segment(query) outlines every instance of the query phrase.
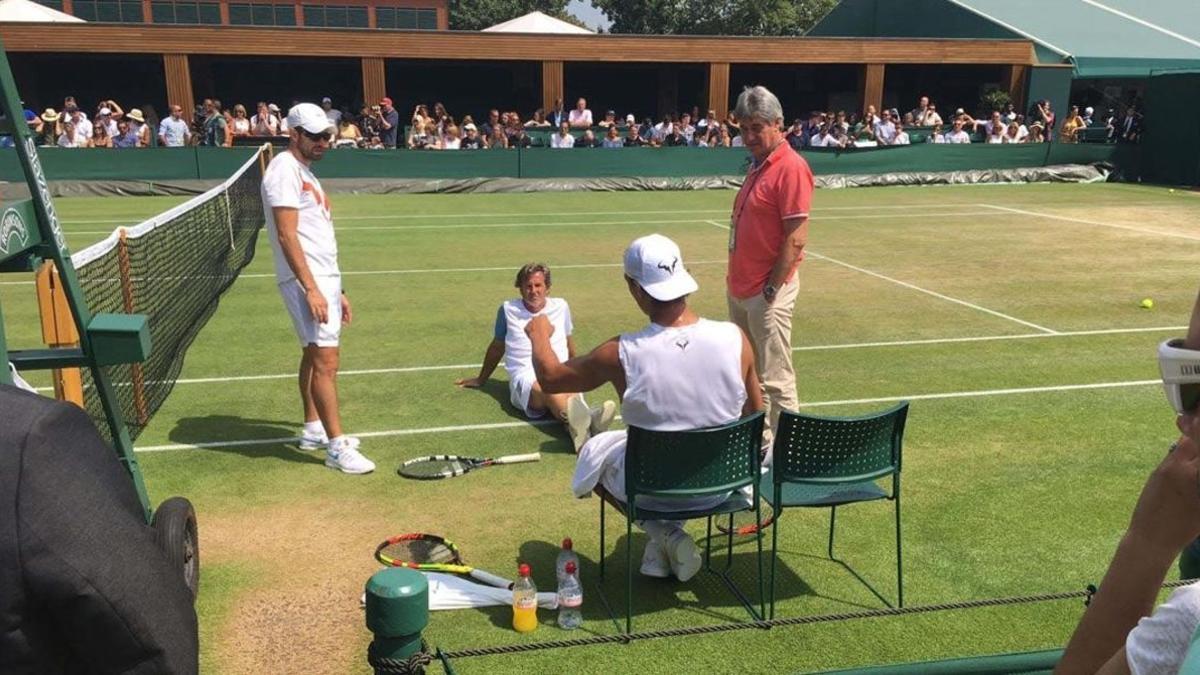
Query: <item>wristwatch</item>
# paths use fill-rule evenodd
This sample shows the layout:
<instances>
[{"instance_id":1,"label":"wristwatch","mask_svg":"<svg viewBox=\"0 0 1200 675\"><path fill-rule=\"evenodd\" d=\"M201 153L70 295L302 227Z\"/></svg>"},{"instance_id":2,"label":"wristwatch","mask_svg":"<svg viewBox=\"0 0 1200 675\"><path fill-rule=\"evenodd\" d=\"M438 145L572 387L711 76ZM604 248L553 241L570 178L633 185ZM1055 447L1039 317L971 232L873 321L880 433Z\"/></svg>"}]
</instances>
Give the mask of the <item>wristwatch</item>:
<instances>
[{"instance_id":1,"label":"wristwatch","mask_svg":"<svg viewBox=\"0 0 1200 675\"><path fill-rule=\"evenodd\" d=\"M763 294L764 298L771 302L778 292L778 288L772 284L768 283L763 287Z\"/></svg>"}]
</instances>

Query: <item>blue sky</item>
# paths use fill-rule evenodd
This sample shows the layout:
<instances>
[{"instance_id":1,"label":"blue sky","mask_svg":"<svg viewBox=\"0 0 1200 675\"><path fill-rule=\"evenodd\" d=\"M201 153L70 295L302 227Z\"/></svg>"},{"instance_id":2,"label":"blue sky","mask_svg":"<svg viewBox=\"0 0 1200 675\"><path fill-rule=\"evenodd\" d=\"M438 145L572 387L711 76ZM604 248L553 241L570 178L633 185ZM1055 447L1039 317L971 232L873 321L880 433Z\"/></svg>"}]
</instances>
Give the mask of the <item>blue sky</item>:
<instances>
[{"instance_id":1,"label":"blue sky","mask_svg":"<svg viewBox=\"0 0 1200 675\"><path fill-rule=\"evenodd\" d=\"M570 0L566 10L581 20L590 27L594 28L599 27L607 28L612 24L600 11L593 6L589 0Z\"/></svg>"}]
</instances>

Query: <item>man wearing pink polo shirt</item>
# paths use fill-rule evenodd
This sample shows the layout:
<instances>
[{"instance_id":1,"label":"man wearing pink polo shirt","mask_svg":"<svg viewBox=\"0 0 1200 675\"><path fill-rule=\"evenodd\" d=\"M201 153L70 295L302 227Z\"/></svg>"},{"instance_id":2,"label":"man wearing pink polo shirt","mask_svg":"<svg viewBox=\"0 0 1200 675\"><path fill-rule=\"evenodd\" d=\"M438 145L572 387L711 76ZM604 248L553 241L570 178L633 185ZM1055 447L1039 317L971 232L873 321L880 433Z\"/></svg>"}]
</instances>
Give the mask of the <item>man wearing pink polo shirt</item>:
<instances>
[{"instance_id":1,"label":"man wearing pink polo shirt","mask_svg":"<svg viewBox=\"0 0 1200 675\"><path fill-rule=\"evenodd\" d=\"M798 406L791 343L792 316L798 291L797 272L807 239L809 212L814 185L812 172L804 159L789 146L783 133L783 110L776 96L761 85L744 89L735 108L745 146L754 159L733 205L730 226L727 295L730 319L749 335L769 417L763 443L771 442L781 409L797 410Z\"/></svg>"}]
</instances>

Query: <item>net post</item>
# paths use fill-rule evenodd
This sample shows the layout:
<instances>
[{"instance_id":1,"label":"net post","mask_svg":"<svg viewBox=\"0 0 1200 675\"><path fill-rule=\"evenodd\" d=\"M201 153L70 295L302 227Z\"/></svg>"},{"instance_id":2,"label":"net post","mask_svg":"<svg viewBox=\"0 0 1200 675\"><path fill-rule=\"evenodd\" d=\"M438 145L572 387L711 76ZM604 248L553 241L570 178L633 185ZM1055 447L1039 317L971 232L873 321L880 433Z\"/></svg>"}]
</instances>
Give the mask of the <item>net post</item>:
<instances>
[{"instance_id":1,"label":"net post","mask_svg":"<svg viewBox=\"0 0 1200 675\"><path fill-rule=\"evenodd\" d=\"M79 347L80 339L55 263L49 259L39 267L35 274L36 293L41 323L43 343L52 348ZM73 403L84 409L81 369L77 367L52 369L52 377L56 399Z\"/></svg>"},{"instance_id":2,"label":"net post","mask_svg":"<svg viewBox=\"0 0 1200 675\"><path fill-rule=\"evenodd\" d=\"M116 247L119 267L119 276L124 312L128 314L134 314L134 301L131 274L131 267L126 240L127 228L120 228ZM143 427L148 423L149 415L145 399L142 363L131 363L132 379L131 385L134 393L134 402L138 425Z\"/></svg>"}]
</instances>

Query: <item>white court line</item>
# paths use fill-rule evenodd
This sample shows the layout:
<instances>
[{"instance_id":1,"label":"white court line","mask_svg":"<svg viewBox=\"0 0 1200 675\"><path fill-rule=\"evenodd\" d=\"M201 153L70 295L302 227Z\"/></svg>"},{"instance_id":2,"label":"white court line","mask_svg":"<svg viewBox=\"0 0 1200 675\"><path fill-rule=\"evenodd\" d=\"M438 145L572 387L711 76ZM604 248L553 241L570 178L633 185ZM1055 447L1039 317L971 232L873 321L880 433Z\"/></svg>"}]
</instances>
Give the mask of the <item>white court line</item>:
<instances>
[{"instance_id":1,"label":"white court line","mask_svg":"<svg viewBox=\"0 0 1200 675\"><path fill-rule=\"evenodd\" d=\"M341 216L335 221L428 219L441 218L527 218L553 216L572 216L605 215L616 217L632 215L675 214L692 213L728 213L731 207L716 207L707 209L683 209L620 211L527 212L495 213L410 214L382 215ZM872 211L893 209L904 210L915 208L968 208L976 205L969 203L956 204L952 203L940 202L935 204L839 206L824 206L813 213L819 214L831 210L848 211L859 210ZM77 220L65 219L64 224L121 224L135 220L139 222L150 216L141 214L124 219Z\"/></svg>"},{"instance_id":2,"label":"white court line","mask_svg":"<svg viewBox=\"0 0 1200 675\"><path fill-rule=\"evenodd\" d=\"M813 402L803 404L801 409L859 404L980 397L1037 393L1145 386L1161 384L1161 380L1137 380L1131 381L968 391ZM355 433L358 438L372 438L477 431L560 424L552 420L535 420L495 423L400 429ZM221 447L239 447L293 443L299 441L298 437L281 437L265 439L245 439L222 441L217 440L188 443L155 445L135 448L135 452L154 452L174 450L188 450Z\"/></svg>"},{"instance_id":3,"label":"white court line","mask_svg":"<svg viewBox=\"0 0 1200 675\"><path fill-rule=\"evenodd\" d=\"M906 346L1046 338L1090 336L1186 330L1187 326L1162 326L1156 327L1090 330L1052 333L1037 333L1008 335L944 338L817 345L794 347L793 352L836 350L881 347ZM481 363L438 365L346 370L339 371L339 376L351 376L478 369ZM295 379L298 375L291 373L237 376L233 375L177 379L174 384L198 384ZM37 391L51 391L54 387L38 387Z\"/></svg>"},{"instance_id":4,"label":"white court line","mask_svg":"<svg viewBox=\"0 0 1200 675\"><path fill-rule=\"evenodd\" d=\"M814 257L871 276L950 302L957 304L1004 319L1024 325L1049 334L1056 334L1058 331L1030 322L963 300L959 299L872 271L832 258L810 250L809 253Z\"/></svg>"},{"instance_id":5,"label":"white court line","mask_svg":"<svg viewBox=\"0 0 1200 675\"><path fill-rule=\"evenodd\" d=\"M413 269L371 269L342 271L342 276L373 276L399 274L435 274L464 273L464 271L512 271L522 266L519 264L511 264L504 267L456 267ZM622 263L594 263L556 264L550 263L550 269L581 269L614 268L622 267ZM237 279L275 279L275 273L255 273L253 274L239 274ZM0 281L0 286L32 286L35 282L29 281ZM689 265L724 264L728 261L690 261Z\"/></svg>"},{"instance_id":6,"label":"white court line","mask_svg":"<svg viewBox=\"0 0 1200 675\"><path fill-rule=\"evenodd\" d=\"M865 274L950 302L1027 326L1048 334L1058 334L1055 330L1030 322L963 300L955 298L897 279L829 257L808 249L807 253L816 258ZM729 226L710 220L705 222L718 228L728 230Z\"/></svg>"},{"instance_id":7,"label":"white court line","mask_svg":"<svg viewBox=\"0 0 1200 675\"><path fill-rule=\"evenodd\" d=\"M1160 326L1152 327L1054 332L1055 333L1033 333L1006 335L923 339L818 345L793 347L793 352L808 351L837 350L863 348L961 343L1048 338L1107 335L1185 330L1188 326Z\"/></svg>"},{"instance_id":8,"label":"white court line","mask_svg":"<svg viewBox=\"0 0 1200 675\"><path fill-rule=\"evenodd\" d=\"M552 222L474 223L424 225L396 225L335 227L337 234L349 231L364 232L385 232L392 231L517 228L587 227L592 226L630 226L696 223L700 219L694 218L685 219L596 221ZM994 211L980 211L947 212L941 211L934 213L927 212L913 213L830 216L819 217L820 221L833 220L855 220L917 218L927 218L931 216L1000 216ZM74 235L89 235L110 234L110 231L70 231Z\"/></svg>"},{"instance_id":9,"label":"white court line","mask_svg":"<svg viewBox=\"0 0 1200 675\"><path fill-rule=\"evenodd\" d=\"M1200 241L1200 236L1169 232L1113 223L1076 218L995 205L980 203L978 206L1005 212L1029 216L1082 224L1113 228L1160 236L1178 238L1196 241Z\"/></svg>"}]
</instances>

